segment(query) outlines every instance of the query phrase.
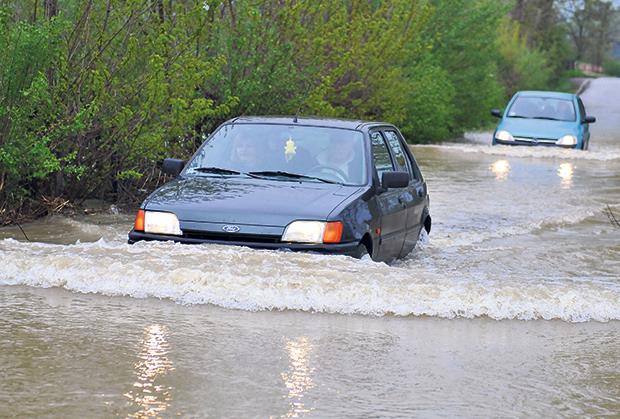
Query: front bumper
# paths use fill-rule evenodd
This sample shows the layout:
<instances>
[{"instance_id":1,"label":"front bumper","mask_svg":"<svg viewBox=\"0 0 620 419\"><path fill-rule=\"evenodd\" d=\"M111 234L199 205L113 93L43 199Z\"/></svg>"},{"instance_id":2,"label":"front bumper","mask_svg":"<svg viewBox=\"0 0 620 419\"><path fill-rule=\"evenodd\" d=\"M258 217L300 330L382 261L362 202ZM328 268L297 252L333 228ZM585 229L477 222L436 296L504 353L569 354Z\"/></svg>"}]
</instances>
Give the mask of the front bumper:
<instances>
[{"instance_id":1,"label":"front bumper","mask_svg":"<svg viewBox=\"0 0 620 419\"><path fill-rule=\"evenodd\" d=\"M539 141L528 141L522 140L508 141L504 141L496 139L494 141L495 144L517 146L541 146L562 148L569 149L574 149L578 147L578 145L558 145L553 142Z\"/></svg>"},{"instance_id":2,"label":"front bumper","mask_svg":"<svg viewBox=\"0 0 620 419\"><path fill-rule=\"evenodd\" d=\"M286 249L294 251L309 251L321 253L351 255L355 255L358 249L359 243L355 242L332 244L312 244L290 243L272 243L252 242L206 239L190 238L178 236L154 234L138 232L132 229L128 235L128 243L133 244L139 241L171 241L184 244L202 244L207 243L225 245L243 246L258 249L269 249L273 250L282 249Z\"/></svg>"}]
</instances>

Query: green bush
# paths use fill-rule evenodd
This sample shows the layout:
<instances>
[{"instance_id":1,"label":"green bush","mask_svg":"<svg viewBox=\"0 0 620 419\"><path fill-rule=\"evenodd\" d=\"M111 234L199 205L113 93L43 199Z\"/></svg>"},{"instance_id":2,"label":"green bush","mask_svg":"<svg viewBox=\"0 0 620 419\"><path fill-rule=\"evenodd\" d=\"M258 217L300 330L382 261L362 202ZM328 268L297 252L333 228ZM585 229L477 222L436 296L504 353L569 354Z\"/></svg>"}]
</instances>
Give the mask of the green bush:
<instances>
[{"instance_id":1,"label":"green bush","mask_svg":"<svg viewBox=\"0 0 620 419\"><path fill-rule=\"evenodd\" d=\"M504 3L493 0L454 0L450 1L433 1L434 13L423 33L428 44L432 46L432 56L445 72L453 88L454 95L452 101L454 112L449 112L453 119L446 122L452 133L458 134L465 130L485 126L489 118L489 110L503 102L503 92L497 72L498 53L495 41L497 25L508 10Z\"/></svg>"},{"instance_id":2,"label":"green bush","mask_svg":"<svg viewBox=\"0 0 620 419\"><path fill-rule=\"evenodd\" d=\"M499 74L507 96L513 95L516 91L523 90L544 90L549 84L551 76L551 68L543 52L539 50L528 48L527 43L527 39L521 33L520 25L506 17L503 19L498 32L497 42L500 55L499 64Z\"/></svg>"},{"instance_id":3,"label":"green bush","mask_svg":"<svg viewBox=\"0 0 620 419\"><path fill-rule=\"evenodd\" d=\"M165 156L188 157L221 121L242 114L301 114L384 120L399 125L410 142L441 140L487 124L489 108L503 106L507 95L516 89L547 87L554 79L561 51L545 51L529 46L518 25L507 18L509 3L492 0L382 0L320 1L303 0L171 1L113 0L106 2L70 0L60 3L59 16L34 18L30 3L14 1L0 9L0 202L18 202L25 196L55 195L78 201L91 196L124 191L130 196L156 178L155 163Z\"/></svg>"},{"instance_id":4,"label":"green bush","mask_svg":"<svg viewBox=\"0 0 620 419\"><path fill-rule=\"evenodd\" d=\"M407 97L407 117L398 123L406 139L410 142L424 142L442 140L451 137L456 130L454 125L456 110L454 102L456 91L447 72L437 64L429 60L421 62L409 69L407 88L405 92Z\"/></svg>"},{"instance_id":5,"label":"green bush","mask_svg":"<svg viewBox=\"0 0 620 419\"><path fill-rule=\"evenodd\" d=\"M60 49L59 34L63 28L62 23L58 21L35 25L24 22L13 22L8 11L0 9L0 88L2 92L0 99L0 196L10 203L20 202L22 196L31 192L31 181L41 179L60 168L61 161L56 158L51 148L51 142L55 133L63 129L62 114L57 101L50 91L49 84Z\"/></svg>"},{"instance_id":6,"label":"green bush","mask_svg":"<svg viewBox=\"0 0 620 419\"><path fill-rule=\"evenodd\" d=\"M607 60L604 64L603 69L604 67L604 72L608 75L616 77L620 77L620 60Z\"/></svg>"}]
</instances>

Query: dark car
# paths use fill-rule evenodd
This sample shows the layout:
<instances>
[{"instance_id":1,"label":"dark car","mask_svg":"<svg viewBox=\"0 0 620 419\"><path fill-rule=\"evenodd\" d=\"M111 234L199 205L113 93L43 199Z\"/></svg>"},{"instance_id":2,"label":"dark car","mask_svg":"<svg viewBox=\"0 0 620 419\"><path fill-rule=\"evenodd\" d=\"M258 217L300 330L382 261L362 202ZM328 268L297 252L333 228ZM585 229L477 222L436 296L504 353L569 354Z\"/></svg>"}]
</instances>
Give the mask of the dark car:
<instances>
[{"instance_id":1,"label":"dark car","mask_svg":"<svg viewBox=\"0 0 620 419\"><path fill-rule=\"evenodd\" d=\"M405 256L414 249L422 229L430 233L431 225L427 187L416 161L398 129L392 125L383 123L332 119L284 117L240 117L222 124L203 144L188 163L174 159L165 159L161 170L177 178L153 192L144 202L138 212L135 225L129 235L129 243L145 240L170 240L183 243L211 243L241 245L255 248L303 250L344 254L360 257L368 253L376 261L386 261Z\"/></svg>"}]
</instances>

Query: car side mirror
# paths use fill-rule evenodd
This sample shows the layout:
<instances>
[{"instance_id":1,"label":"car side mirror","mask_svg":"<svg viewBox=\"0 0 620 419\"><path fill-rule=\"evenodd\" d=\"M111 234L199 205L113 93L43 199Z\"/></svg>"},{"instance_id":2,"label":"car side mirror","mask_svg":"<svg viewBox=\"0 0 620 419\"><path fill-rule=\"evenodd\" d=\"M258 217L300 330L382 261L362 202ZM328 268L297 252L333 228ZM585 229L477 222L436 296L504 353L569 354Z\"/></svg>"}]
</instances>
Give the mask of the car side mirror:
<instances>
[{"instance_id":1,"label":"car side mirror","mask_svg":"<svg viewBox=\"0 0 620 419\"><path fill-rule=\"evenodd\" d=\"M179 159L167 158L163 160L162 168L161 169L163 173L176 177L180 174L184 167L187 162Z\"/></svg>"},{"instance_id":2,"label":"car side mirror","mask_svg":"<svg viewBox=\"0 0 620 419\"><path fill-rule=\"evenodd\" d=\"M384 172L382 175L382 188L386 190L392 188L399 188L408 187L410 178L409 173L405 172Z\"/></svg>"},{"instance_id":3,"label":"car side mirror","mask_svg":"<svg viewBox=\"0 0 620 419\"><path fill-rule=\"evenodd\" d=\"M495 117L500 118L503 116L502 113L503 112L499 109L492 109L491 111L491 115Z\"/></svg>"},{"instance_id":4,"label":"car side mirror","mask_svg":"<svg viewBox=\"0 0 620 419\"><path fill-rule=\"evenodd\" d=\"M596 118L592 116L586 116L582 122L583 123L592 123L596 122Z\"/></svg>"}]
</instances>

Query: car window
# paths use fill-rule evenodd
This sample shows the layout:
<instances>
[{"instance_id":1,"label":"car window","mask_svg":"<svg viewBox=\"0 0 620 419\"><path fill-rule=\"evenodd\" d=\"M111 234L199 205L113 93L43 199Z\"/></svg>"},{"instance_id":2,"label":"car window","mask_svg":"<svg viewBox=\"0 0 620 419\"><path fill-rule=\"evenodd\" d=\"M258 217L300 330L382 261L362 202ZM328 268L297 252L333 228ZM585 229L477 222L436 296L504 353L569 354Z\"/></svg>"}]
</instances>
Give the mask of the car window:
<instances>
[{"instance_id":1,"label":"car window","mask_svg":"<svg viewBox=\"0 0 620 419\"><path fill-rule=\"evenodd\" d=\"M396 165L396 170L399 171L407 172L410 174L410 178L413 178L408 160L402 148L401 143L398 136L396 132L391 130L387 130L389 131L384 131L384 134L392 151Z\"/></svg>"},{"instance_id":2,"label":"car window","mask_svg":"<svg viewBox=\"0 0 620 419\"><path fill-rule=\"evenodd\" d=\"M283 124L238 123L224 125L207 140L189 163L184 174L188 176L222 176L213 173L213 168L239 172L243 174L255 175L266 172L281 172L326 180L349 185L363 185L367 178L364 144L364 137L361 131L336 128L305 126L298 124L287 125Z\"/></svg>"},{"instance_id":3,"label":"car window","mask_svg":"<svg viewBox=\"0 0 620 419\"><path fill-rule=\"evenodd\" d=\"M578 102L579 109L581 116L582 121L586 116L586 113L584 105L581 99L579 97Z\"/></svg>"},{"instance_id":4,"label":"car window","mask_svg":"<svg viewBox=\"0 0 620 419\"><path fill-rule=\"evenodd\" d=\"M372 146L373 160L379 179L381 179L384 172L395 171L394 166L388 149L384 139L380 132L376 131L370 134L371 142Z\"/></svg>"},{"instance_id":5,"label":"car window","mask_svg":"<svg viewBox=\"0 0 620 419\"><path fill-rule=\"evenodd\" d=\"M558 98L526 96L519 96L513 103L506 115L510 118L545 119L568 121L574 121L576 117L575 109L572 100L567 100Z\"/></svg>"}]
</instances>

